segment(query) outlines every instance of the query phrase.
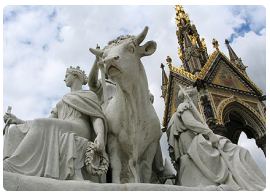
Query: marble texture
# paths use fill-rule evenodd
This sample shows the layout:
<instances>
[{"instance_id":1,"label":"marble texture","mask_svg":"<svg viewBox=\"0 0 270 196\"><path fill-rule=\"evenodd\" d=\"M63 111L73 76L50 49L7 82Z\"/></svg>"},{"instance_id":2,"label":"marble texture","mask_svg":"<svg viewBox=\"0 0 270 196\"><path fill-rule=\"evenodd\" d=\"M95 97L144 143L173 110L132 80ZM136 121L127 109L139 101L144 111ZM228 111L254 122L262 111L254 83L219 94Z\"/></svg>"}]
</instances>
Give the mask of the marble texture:
<instances>
[{"instance_id":1,"label":"marble texture","mask_svg":"<svg viewBox=\"0 0 270 196\"><path fill-rule=\"evenodd\" d=\"M72 179L84 179L80 170L84 167L85 152L89 141L94 142L98 151L105 153L105 147L107 127L105 117L103 113L96 94L90 91L82 90L82 85L87 83L85 74L79 67L75 68L67 68L65 79L66 86L70 88L71 92L63 96L62 98L53 109L50 117L37 119L26 121L19 119L13 114L6 113L3 119L11 119L11 125L4 137L4 156L3 167L5 171L23 174L33 176L46 177L63 180Z\"/></svg>"},{"instance_id":2,"label":"marble texture","mask_svg":"<svg viewBox=\"0 0 270 196\"><path fill-rule=\"evenodd\" d=\"M18 174L6 172L4 170L3 177L3 186L5 190L12 191L64 191L62 190L69 191L228 191L239 190L225 185L215 186L194 187L190 187L170 185L151 184L143 183L130 183L122 184L108 183L102 184L98 183L94 183L90 181L58 180L47 178L43 178L31 176L26 176Z\"/></svg>"},{"instance_id":3,"label":"marble texture","mask_svg":"<svg viewBox=\"0 0 270 196\"><path fill-rule=\"evenodd\" d=\"M127 183L131 182L138 183L138 182L149 183L152 175L152 165L159 143L161 135L160 122L150 99L147 77L142 63L140 57L152 55L156 49L156 43L153 41L147 41L144 45L140 45L146 37L148 31L148 27L146 27L138 36L121 36L111 42L102 49L90 49L91 52L97 56L97 63L91 68L97 70L96 66L100 66L100 68L115 84L115 95L109 100L105 100L104 112L108 121L108 142L107 144L109 157L112 170L112 181L115 183ZM95 85L99 86L97 80L97 74L91 74L95 71L92 70L89 75L92 76L89 80L90 86L96 89Z\"/></svg>"},{"instance_id":4,"label":"marble texture","mask_svg":"<svg viewBox=\"0 0 270 196\"><path fill-rule=\"evenodd\" d=\"M156 49L156 42L149 41L140 46L147 34L148 26L138 36L121 36L111 42L101 50L100 48L90 49L97 57L88 79L83 71L78 68L68 67L64 81L71 91L62 98L53 109L50 117L25 121L8 112L4 116L4 121L12 124L5 133L4 146L4 189L9 190L37 190L72 190L91 191L96 190L139 191L190 191L245 190L265 190L265 177L261 172L247 150L234 144L226 138L214 134L202 118L186 91L180 85L179 97L180 103L168 124L167 131L170 155L177 173L175 185L163 184L150 184L154 174L167 174L167 178L174 178L166 160L165 170L159 142L161 135L160 123L153 106L154 97L149 91L146 74L140 57L152 55ZM82 85L88 83L94 92L82 90ZM102 81L98 80L98 69L102 70ZM110 163L110 174L106 178L105 174ZM106 86L105 76L111 81L110 85ZM113 183L106 183L111 176ZM155 177L159 183L159 175Z\"/></svg>"},{"instance_id":5,"label":"marble texture","mask_svg":"<svg viewBox=\"0 0 270 196\"><path fill-rule=\"evenodd\" d=\"M194 187L225 184L234 187L238 187L245 190L261 190L265 189L265 177L260 170L251 156L248 150L233 143L226 138L215 134L212 131L203 120L185 90L181 88L178 95L180 102L176 112L172 116L167 128L168 140L170 150L170 154L178 174L177 183L178 185Z\"/></svg>"}]
</instances>

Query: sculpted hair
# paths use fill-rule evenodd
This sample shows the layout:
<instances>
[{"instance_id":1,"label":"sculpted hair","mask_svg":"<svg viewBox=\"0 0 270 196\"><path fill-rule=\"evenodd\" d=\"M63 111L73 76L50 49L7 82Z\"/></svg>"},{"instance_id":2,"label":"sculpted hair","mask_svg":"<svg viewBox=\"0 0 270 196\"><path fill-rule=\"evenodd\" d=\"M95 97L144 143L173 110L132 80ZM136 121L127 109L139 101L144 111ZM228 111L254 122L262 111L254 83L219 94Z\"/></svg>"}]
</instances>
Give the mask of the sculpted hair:
<instances>
[{"instance_id":1,"label":"sculpted hair","mask_svg":"<svg viewBox=\"0 0 270 196\"><path fill-rule=\"evenodd\" d=\"M86 77L85 71L81 70L79 66L75 67L77 68L70 66L70 68L67 68L66 73L70 73L75 75L78 76L78 77L82 83L83 85L87 84L88 80L87 75Z\"/></svg>"},{"instance_id":2,"label":"sculpted hair","mask_svg":"<svg viewBox=\"0 0 270 196\"><path fill-rule=\"evenodd\" d=\"M136 36L130 35L122 35L120 36L115 39L108 42L107 46L105 46L103 50L106 49L110 48L114 46L116 46L126 41L127 40L129 40L135 43Z\"/></svg>"}]
</instances>

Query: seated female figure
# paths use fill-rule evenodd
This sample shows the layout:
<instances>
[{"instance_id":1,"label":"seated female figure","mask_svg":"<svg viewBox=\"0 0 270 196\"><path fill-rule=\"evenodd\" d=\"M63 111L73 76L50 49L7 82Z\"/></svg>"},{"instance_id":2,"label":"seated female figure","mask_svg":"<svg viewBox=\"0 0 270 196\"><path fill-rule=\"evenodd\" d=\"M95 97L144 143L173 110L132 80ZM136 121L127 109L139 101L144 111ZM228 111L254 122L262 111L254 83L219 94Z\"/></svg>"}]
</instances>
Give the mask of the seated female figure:
<instances>
[{"instance_id":1,"label":"seated female figure","mask_svg":"<svg viewBox=\"0 0 270 196\"><path fill-rule=\"evenodd\" d=\"M9 120L10 124L13 124L6 133L4 141L4 170L7 171L27 175L45 177L64 180L69 179L83 179L81 170L84 166L84 155L87 147L88 141L94 141L97 151L105 155L106 131L107 127L104 114L103 114L96 94L90 91L82 90L82 85L87 84L87 78L84 72L79 67L75 68L71 67L66 70L65 80L66 86L70 88L71 92L63 96L52 111L50 118L41 118L29 121L23 121L12 114L6 113L4 116L4 121Z\"/></svg>"},{"instance_id":2,"label":"seated female figure","mask_svg":"<svg viewBox=\"0 0 270 196\"><path fill-rule=\"evenodd\" d=\"M168 124L167 132L170 154L177 172L176 184L180 185L193 187L213 185L224 185L234 188L232 189L257 190L263 190L265 187L265 178L248 151L242 147L232 143L229 139L215 134L202 119L199 113L186 92L182 89L180 89L178 95L180 102L175 113L172 116Z\"/></svg>"}]
</instances>

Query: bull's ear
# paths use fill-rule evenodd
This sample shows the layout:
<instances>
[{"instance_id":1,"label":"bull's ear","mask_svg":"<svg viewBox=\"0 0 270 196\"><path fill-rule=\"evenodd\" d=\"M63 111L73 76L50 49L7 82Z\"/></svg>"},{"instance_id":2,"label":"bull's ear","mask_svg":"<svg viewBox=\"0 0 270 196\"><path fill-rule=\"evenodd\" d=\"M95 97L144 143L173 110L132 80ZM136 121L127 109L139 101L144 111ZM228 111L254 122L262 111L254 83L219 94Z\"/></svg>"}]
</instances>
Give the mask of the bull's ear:
<instances>
[{"instance_id":1,"label":"bull's ear","mask_svg":"<svg viewBox=\"0 0 270 196\"><path fill-rule=\"evenodd\" d=\"M140 51L139 51L142 57L143 56L147 56L151 55L156 51L157 45L155 41L149 41L142 46L140 46Z\"/></svg>"}]
</instances>

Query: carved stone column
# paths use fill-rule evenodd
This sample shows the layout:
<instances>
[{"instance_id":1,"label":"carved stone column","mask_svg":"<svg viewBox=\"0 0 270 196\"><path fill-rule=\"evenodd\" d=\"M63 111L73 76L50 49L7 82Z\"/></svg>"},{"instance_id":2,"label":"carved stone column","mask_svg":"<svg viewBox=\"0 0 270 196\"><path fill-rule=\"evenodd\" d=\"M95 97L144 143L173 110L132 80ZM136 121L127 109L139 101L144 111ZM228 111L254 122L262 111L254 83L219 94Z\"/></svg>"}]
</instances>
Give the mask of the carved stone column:
<instances>
[{"instance_id":1,"label":"carved stone column","mask_svg":"<svg viewBox=\"0 0 270 196\"><path fill-rule=\"evenodd\" d=\"M200 98L203 108L203 112L207 122L209 119L213 119L214 117L213 108L212 110L211 101L210 103L209 99L207 95L205 95Z\"/></svg>"},{"instance_id":2,"label":"carved stone column","mask_svg":"<svg viewBox=\"0 0 270 196\"><path fill-rule=\"evenodd\" d=\"M264 135L264 136L256 140L256 143L258 147L262 149L266 157L266 135Z\"/></svg>"}]
</instances>

